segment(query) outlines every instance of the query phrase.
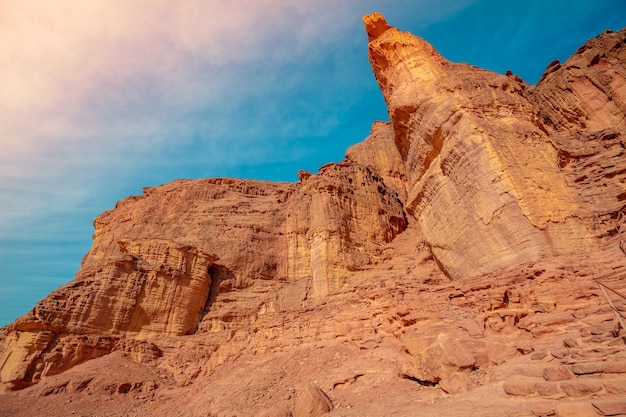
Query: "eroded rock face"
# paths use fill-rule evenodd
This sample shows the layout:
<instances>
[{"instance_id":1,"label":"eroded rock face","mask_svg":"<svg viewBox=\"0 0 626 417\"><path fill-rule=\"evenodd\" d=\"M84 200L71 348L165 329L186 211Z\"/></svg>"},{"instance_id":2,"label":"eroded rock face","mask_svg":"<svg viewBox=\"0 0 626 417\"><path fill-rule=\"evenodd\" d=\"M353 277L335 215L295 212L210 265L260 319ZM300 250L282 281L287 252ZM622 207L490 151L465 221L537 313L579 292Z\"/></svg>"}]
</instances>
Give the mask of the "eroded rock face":
<instances>
[{"instance_id":1,"label":"eroded rock face","mask_svg":"<svg viewBox=\"0 0 626 417\"><path fill-rule=\"evenodd\" d=\"M14 323L13 331L5 342L4 354L0 357L2 382L18 387L37 381L43 376L56 374L86 360L102 356L118 349L121 337L144 339L166 336L184 335L194 331L198 325L207 299L211 282L208 269L217 257L187 246L161 239L125 240L118 241L119 256L104 259L81 270L76 280L54 292L35 306L31 312Z\"/></svg>"},{"instance_id":2,"label":"eroded rock face","mask_svg":"<svg viewBox=\"0 0 626 417\"><path fill-rule=\"evenodd\" d=\"M406 174L405 165L399 150L395 145L395 138L393 130L389 123L378 121L372 124L371 133L363 142L354 145L346 151L346 160L356 162L361 165L369 167L375 172L382 177L385 185L397 193L403 205L405 204L407 195L406 184Z\"/></svg>"},{"instance_id":3,"label":"eroded rock face","mask_svg":"<svg viewBox=\"0 0 626 417\"><path fill-rule=\"evenodd\" d=\"M73 364L111 352L120 338L144 339L183 335L195 332L210 301L210 292L225 292L251 285L255 279L280 276L281 270L286 272L286 264L276 261L285 241L280 229L284 219L278 202L283 198L289 186L254 181L218 180L182 181L151 189L144 189L144 196L127 198L95 220L94 242L74 280L37 304L33 310L12 325L13 334L6 340L2 365L2 382L19 388L37 380L36 375L47 369L65 369L68 363ZM66 351L66 337L74 334L103 335L112 341L93 349L95 354L47 355L52 350Z\"/></svg>"},{"instance_id":4,"label":"eroded rock face","mask_svg":"<svg viewBox=\"0 0 626 417\"><path fill-rule=\"evenodd\" d=\"M2 362L2 382L14 387L21 387L88 359L106 354L115 349L119 338L150 339L230 329L252 321L269 309L292 309L319 303L346 284L350 273L381 259L380 246L393 240L408 224L399 196L374 170L355 162L324 166L318 175L305 176L299 184L274 184L266 182L219 179L191 181L182 180L145 191L143 196L127 198L95 220L94 243L74 281L54 292L35 306L32 312L15 322L4 346L5 356ZM263 303L239 292L249 287L263 295L267 290L254 284L262 281L291 283L279 299ZM47 355L48 350L67 350L71 343L67 336L76 335L106 335L108 342L69 354Z\"/></svg>"},{"instance_id":5,"label":"eroded rock face","mask_svg":"<svg viewBox=\"0 0 626 417\"><path fill-rule=\"evenodd\" d=\"M624 167L626 118L626 50L625 43L626 31L614 32L607 31L586 43L562 65L556 61L551 64L536 87L529 90L529 99L537 109L537 113L558 153L559 165L568 185L580 194L588 218L594 221L594 231L599 237L616 233L618 212L624 208L626 172Z\"/></svg>"},{"instance_id":6,"label":"eroded rock face","mask_svg":"<svg viewBox=\"0 0 626 417\"><path fill-rule=\"evenodd\" d=\"M294 184L232 179L178 180L127 198L96 218L93 244L74 280L39 302L30 313L0 331L0 392L21 389L44 405L32 409L9 396L0 401L0 413L20 416L67 410L68 399L93 408L92 396L140 401L142 415L267 415L323 415L334 408L349 415L414 415L416 404L428 415L468 415L491 408L502 414L518 413L519 402L507 403L506 396L529 397L527 415L553 415L559 408L543 399L581 398L600 411L606 404L595 400L623 396L626 357L616 333L615 311L625 311L626 301L609 307L595 279L606 280L619 292L625 291L626 153L626 31L607 32L588 42L564 64L552 63L536 87L511 74L501 75L445 60L428 42L391 27L380 14L364 17L372 67L389 109L390 122L374 122L369 137L347 150L345 161L322 166L317 174L302 171ZM479 386L484 397L462 397ZM111 365L121 375L98 375ZM128 404L119 414L140 413Z\"/></svg>"},{"instance_id":7,"label":"eroded rock face","mask_svg":"<svg viewBox=\"0 0 626 417\"><path fill-rule=\"evenodd\" d=\"M329 294L342 287L351 271L355 271L369 264L376 263L381 258L380 246L391 241L407 227L408 223L398 194L374 171L360 164L346 162L339 164L330 164L321 168L319 174L305 179L291 199L287 215L289 277L292 282L310 276L312 280L311 294L314 299L320 301Z\"/></svg>"},{"instance_id":8,"label":"eroded rock face","mask_svg":"<svg viewBox=\"0 0 626 417\"><path fill-rule=\"evenodd\" d=\"M39 328L59 333L85 334L100 332L117 336L124 335L140 338L147 338L162 335L183 335L192 332L199 322L208 294L211 282L208 269L218 257L203 252L189 246L162 239L118 240L119 255L102 260L82 269L78 279L56 291L36 306L34 310L15 324L15 330L35 330Z\"/></svg>"},{"instance_id":9,"label":"eroded rock face","mask_svg":"<svg viewBox=\"0 0 626 417\"><path fill-rule=\"evenodd\" d=\"M570 152L559 147L554 127L563 125L568 136L578 129L590 128L596 130L610 127L614 140L624 129L624 61L619 59L624 33L602 35L611 38L596 41L594 52L581 51L565 64L569 70L553 69L534 89L513 75L499 75L464 64L454 64L446 60L427 42L412 35L387 26L379 14L363 19L370 38L369 54L373 70L387 103L397 147L405 162L408 196L406 207L417 219L435 256L449 276L456 279L496 270L547 256L572 253L596 246L594 234L599 232L592 213L594 209L567 173L561 170L562 161ZM614 186L602 197L615 207L624 186ZM596 66L587 77L587 60L580 55L592 55ZM623 163L615 158L618 173L623 170ZM581 155L580 146L571 145L578 149L570 153ZM568 88L573 91L561 95Z\"/></svg>"}]
</instances>

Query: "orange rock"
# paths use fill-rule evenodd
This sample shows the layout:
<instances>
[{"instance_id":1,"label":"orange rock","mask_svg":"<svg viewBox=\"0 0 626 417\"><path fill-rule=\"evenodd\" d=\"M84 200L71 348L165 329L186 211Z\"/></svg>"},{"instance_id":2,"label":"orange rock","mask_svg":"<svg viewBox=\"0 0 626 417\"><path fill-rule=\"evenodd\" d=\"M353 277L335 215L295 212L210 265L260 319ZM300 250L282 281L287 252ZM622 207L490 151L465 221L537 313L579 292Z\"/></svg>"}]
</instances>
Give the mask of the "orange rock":
<instances>
[{"instance_id":1,"label":"orange rock","mask_svg":"<svg viewBox=\"0 0 626 417\"><path fill-rule=\"evenodd\" d=\"M473 382L466 373L455 372L441 379L439 383L439 387L445 392L450 394L454 394L463 393L469 391L473 388L474 383Z\"/></svg>"},{"instance_id":2,"label":"orange rock","mask_svg":"<svg viewBox=\"0 0 626 417\"><path fill-rule=\"evenodd\" d=\"M626 363L625 361L621 361L619 362L604 362L602 365L601 371L605 373L612 373L619 374L621 373L626 374Z\"/></svg>"},{"instance_id":3,"label":"orange rock","mask_svg":"<svg viewBox=\"0 0 626 417\"><path fill-rule=\"evenodd\" d=\"M551 382L536 382L536 390L537 394L545 398L560 398L564 397L564 393L560 391L557 383Z\"/></svg>"},{"instance_id":4,"label":"orange rock","mask_svg":"<svg viewBox=\"0 0 626 417\"><path fill-rule=\"evenodd\" d=\"M600 416L600 415L590 402L573 402L571 403L562 403L557 405L555 409L555 415L558 417L596 417Z\"/></svg>"},{"instance_id":5,"label":"orange rock","mask_svg":"<svg viewBox=\"0 0 626 417\"><path fill-rule=\"evenodd\" d=\"M592 403L595 408L599 410L602 415L607 416L613 416L626 415L626 400L622 399L623 400L603 400L593 401Z\"/></svg>"},{"instance_id":6,"label":"orange rock","mask_svg":"<svg viewBox=\"0 0 626 417\"><path fill-rule=\"evenodd\" d=\"M392 241L394 237L406 229L408 223L397 193L386 186L383 178L369 168L349 162L330 164L320 168L320 173L308 179L290 198L287 214L287 244L288 278L293 282L306 277L311 277L311 298L319 303L328 295L340 289L345 283L350 272L378 262L377 250L380 245Z\"/></svg>"},{"instance_id":7,"label":"orange rock","mask_svg":"<svg viewBox=\"0 0 626 417\"><path fill-rule=\"evenodd\" d=\"M607 392L615 395L626 396L626 376L621 376L616 378L606 379L604 382L604 386Z\"/></svg>"},{"instance_id":8,"label":"orange rock","mask_svg":"<svg viewBox=\"0 0 626 417\"><path fill-rule=\"evenodd\" d=\"M447 334L439 334L433 342L427 345L429 339L424 339L420 341L414 341L406 340L405 343L408 349L410 355L403 366L402 371L404 374L421 381L433 383L437 383L445 378L449 378L456 373L471 368L476 362L476 358L470 349L468 344L461 339Z\"/></svg>"},{"instance_id":9,"label":"orange rock","mask_svg":"<svg viewBox=\"0 0 626 417\"><path fill-rule=\"evenodd\" d=\"M529 396L535 394L537 389L537 383L532 381L506 381L503 385L503 389L508 395L517 396Z\"/></svg>"},{"instance_id":10,"label":"orange rock","mask_svg":"<svg viewBox=\"0 0 626 417\"><path fill-rule=\"evenodd\" d=\"M560 389L564 392L570 397L580 397L585 396L601 391L603 387L603 384L601 380L582 380L579 379L575 380L569 380L561 381L559 384Z\"/></svg>"},{"instance_id":11,"label":"orange rock","mask_svg":"<svg viewBox=\"0 0 626 417\"><path fill-rule=\"evenodd\" d=\"M407 167L408 210L416 216L434 255L450 277L459 278L504 268L550 255L573 253L584 247L593 248L597 243L590 232L589 203L576 192L576 183L559 165L560 156L569 152L557 146L537 115L538 107L546 104L535 100L536 90L510 77L500 76L465 65L449 63L426 41L392 28L379 31L375 29L378 16L365 19L367 31L378 34L370 38L369 55L373 70L387 103L397 146ZM602 97L614 105L610 109L623 117L625 111L607 97L623 97L622 81L606 84L611 91ZM612 59L601 69L593 69L621 80L622 61ZM605 197L614 202L622 191L612 187ZM562 104L553 99L552 103L560 112ZM616 212L620 209L612 206L604 210ZM472 187L467 187L467 178L472 178ZM623 35L611 36L613 43ZM622 130L624 121L615 123Z\"/></svg>"},{"instance_id":12,"label":"orange rock","mask_svg":"<svg viewBox=\"0 0 626 417\"><path fill-rule=\"evenodd\" d=\"M333 407L331 400L328 397L317 385L311 385L299 394L296 400L294 411L294 417L319 417L324 415L330 411Z\"/></svg>"},{"instance_id":13,"label":"orange rock","mask_svg":"<svg viewBox=\"0 0 626 417\"><path fill-rule=\"evenodd\" d=\"M559 366L557 367L551 367L543 369L543 376L545 380L550 382L566 380L574 378L572 372L569 367L565 366Z\"/></svg>"},{"instance_id":14,"label":"orange rock","mask_svg":"<svg viewBox=\"0 0 626 417\"><path fill-rule=\"evenodd\" d=\"M601 363L593 362L588 363L575 364L571 366L571 369L574 374L579 375L598 373L602 372L603 367Z\"/></svg>"}]
</instances>

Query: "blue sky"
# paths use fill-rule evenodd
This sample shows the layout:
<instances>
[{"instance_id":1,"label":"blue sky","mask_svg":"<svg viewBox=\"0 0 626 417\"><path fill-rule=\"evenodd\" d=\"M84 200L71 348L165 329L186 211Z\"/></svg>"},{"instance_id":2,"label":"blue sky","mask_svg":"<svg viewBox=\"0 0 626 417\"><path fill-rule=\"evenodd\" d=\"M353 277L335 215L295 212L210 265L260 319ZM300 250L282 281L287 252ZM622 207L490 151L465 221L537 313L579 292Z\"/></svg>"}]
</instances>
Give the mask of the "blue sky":
<instances>
[{"instance_id":1,"label":"blue sky","mask_svg":"<svg viewBox=\"0 0 626 417\"><path fill-rule=\"evenodd\" d=\"M362 14L381 11L390 24L427 39L450 61L465 62L502 73L509 69L534 84L552 59L565 60L585 41L608 28L617 30L626 25L626 3L622 0L481 1L463 0L353 0L269 1L159 0L59 0L51 3L38 0L8 0L0 3L0 138L0 326L16 319L52 290L72 279L90 246L93 218L127 195L141 194L141 189L180 178L233 177L296 181L298 168L316 172L319 165L341 160L347 147L366 138L373 120L388 120L385 107L367 60L367 39L361 23Z\"/></svg>"}]
</instances>

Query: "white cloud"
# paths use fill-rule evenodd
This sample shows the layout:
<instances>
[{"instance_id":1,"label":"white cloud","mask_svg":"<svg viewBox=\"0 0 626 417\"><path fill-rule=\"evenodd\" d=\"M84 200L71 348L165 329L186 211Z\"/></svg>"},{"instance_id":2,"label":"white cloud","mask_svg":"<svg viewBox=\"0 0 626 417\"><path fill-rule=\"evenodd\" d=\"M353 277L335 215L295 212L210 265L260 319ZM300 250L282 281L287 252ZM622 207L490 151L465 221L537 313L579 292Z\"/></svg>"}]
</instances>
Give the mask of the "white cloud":
<instances>
[{"instance_id":1,"label":"white cloud","mask_svg":"<svg viewBox=\"0 0 626 417\"><path fill-rule=\"evenodd\" d=\"M285 61L303 58L313 42L319 42L320 25L339 23L328 18L328 1L310 1L303 4L284 1L258 2L250 1L150 1L62 0L51 2L20 0L4 2L2 6L3 23L0 27L0 74L0 140L3 175L7 169L6 159L28 158L64 144L89 148L86 138L98 133L107 137L107 142L127 139L120 132L159 130L163 112L184 111L185 107L209 105L233 106L227 101L241 99L241 85L251 76L258 80L258 73L271 73ZM271 88L260 79L260 84L247 86L262 89Z\"/></svg>"}]
</instances>

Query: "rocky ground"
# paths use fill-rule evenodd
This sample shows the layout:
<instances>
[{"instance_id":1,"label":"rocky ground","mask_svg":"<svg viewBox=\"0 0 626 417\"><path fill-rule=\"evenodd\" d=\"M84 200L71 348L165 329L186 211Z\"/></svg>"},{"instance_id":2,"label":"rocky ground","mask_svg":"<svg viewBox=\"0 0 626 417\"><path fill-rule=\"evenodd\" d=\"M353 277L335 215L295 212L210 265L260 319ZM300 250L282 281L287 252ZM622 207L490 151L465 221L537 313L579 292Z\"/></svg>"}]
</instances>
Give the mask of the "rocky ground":
<instances>
[{"instance_id":1,"label":"rocky ground","mask_svg":"<svg viewBox=\"0 0 626 417\"><path fill-rule=\"evenodd\" d=\"M390 245L395 257L358 273L355 286L333 296L326 304L304 310L286 322L275 321L279 313L267 313L267 326L257 322L225 336L238 341L240 352L233 357L225 346L210 344L215 335L194 335L155 342L164 353L155 363L137 364L118 352L86 362L14 394L0 396L0 416L64 415L97 416L147 415L286 416L322 415L326 407L329 416L446 416L607 416L626 415L626 345L623 330L618 333L618 321L595 280L599 280L619 292L626 292L626 283L621 277L626 270L626 258L618 247L588 256L549 259L510 270L452 283L439 273L427 254L406 244L414 238L409 230ZM609 297L621 313L626 312L626 301L609 291ZM219 355L226 359L217 365L210 365Z\"/></svg>"}]
</instances>

